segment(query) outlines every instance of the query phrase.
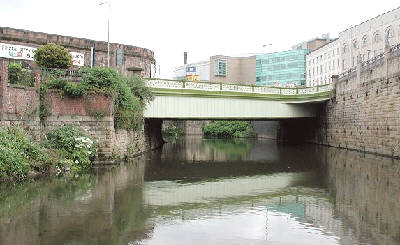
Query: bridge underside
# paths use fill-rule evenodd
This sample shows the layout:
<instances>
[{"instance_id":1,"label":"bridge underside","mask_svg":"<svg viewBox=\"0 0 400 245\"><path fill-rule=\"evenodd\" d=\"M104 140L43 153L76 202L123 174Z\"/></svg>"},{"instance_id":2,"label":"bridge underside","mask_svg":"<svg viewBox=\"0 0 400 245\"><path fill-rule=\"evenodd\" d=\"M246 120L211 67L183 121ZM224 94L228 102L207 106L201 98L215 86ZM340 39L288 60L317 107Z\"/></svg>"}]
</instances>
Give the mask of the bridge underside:
<instances>
[{"instance_id":1,"label":"bridge underside","mask_svg":"<svg viewBox=\"0 0 400 245\"><path fill-rule=\"evenodd\" d=\"M201 97L173 95L156 95L154 100L148 105L144 113L144 118L179 119L191 119L196 120L219 119L245 119L260 120L294 118L303 118L316 117L318 104L308 101L304 103L298 101L294 103L276 100L255 99L228 97Z\"/></svg>"}]
</instances>

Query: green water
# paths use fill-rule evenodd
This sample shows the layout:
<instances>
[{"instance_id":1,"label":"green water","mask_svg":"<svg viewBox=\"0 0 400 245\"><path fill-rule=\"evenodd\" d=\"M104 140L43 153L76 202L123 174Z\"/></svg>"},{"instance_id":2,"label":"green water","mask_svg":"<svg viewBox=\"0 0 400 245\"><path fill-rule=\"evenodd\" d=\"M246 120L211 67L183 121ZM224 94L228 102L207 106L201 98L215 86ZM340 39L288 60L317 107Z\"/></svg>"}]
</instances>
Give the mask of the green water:
<instances>
[{"instance_id":1,"label":"green water","mask_svg":"<svg viewBox=\"0 0 400 245\"><path fill-rule=\"evenodd\" d=\"M178 141L166 144L163 148L110 169L99 169L87 174L67 179L61 177L44 179L31 183L25 183L12 186L0 186L0 244L158 244L163 245L196 244L308 244L373 244L400 245L400 163L387 158L331 148L309 145L278 145L275 141L263 140L211 140L199 138L185 138Z\"/></svg>"}]
</instances>

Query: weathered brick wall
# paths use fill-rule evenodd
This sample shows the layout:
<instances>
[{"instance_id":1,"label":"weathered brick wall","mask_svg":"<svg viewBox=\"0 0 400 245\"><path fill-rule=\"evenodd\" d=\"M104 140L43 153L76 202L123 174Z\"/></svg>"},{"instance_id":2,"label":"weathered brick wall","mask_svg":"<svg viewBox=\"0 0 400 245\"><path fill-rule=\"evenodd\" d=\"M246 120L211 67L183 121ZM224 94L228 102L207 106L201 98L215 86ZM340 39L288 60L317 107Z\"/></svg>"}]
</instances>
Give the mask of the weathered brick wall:
<instances>
[{"instance_id":1,"label":"weathered brick wall","mask_svg":"<svg viewBox=\"0 0 400 245\"><path fill-rule=\"evenodd\" d=\"M51 114L41 123L39 118L40 106L39 85L40 77L37 73L35 77L35 87L30 88L21 86L8 84L8 61L0 58L0 126L6 127L15 126L20 126L29 132L38 139L44 136L48 131L64 125L74 125L80 128L95 139L99 146L99 159L105 159L115 156L121 157L130 156L134 156L149 150L162 146L161 127L162 121L156 120L146 120L144 129L135 131L117 130L114 127L113 110L113 101L111 97L95 94L90 94L84 97L78 98L71 98L63 95L58 91L48 91L45 96L45 105Z\"/></svg>"},{"instance_id":2,"label":"weathered brick wall","mask_svg":"<svg viewBox=\"0 0 400 245\"><path fill-rule=\"evenodd\" d=\"M4 60L0 60L0 126L19 126L30 132L35 138L39 138L40 134L39 105L40 104L38 91L37 93L38 85L36 82L35 87L25 87L16 85L8 84L8 62Z\"/></svg>"},{"instance_id":3,"label":"weathered brick wall","mask_svg":"<svg viewBox=\"0 0 400 245\"><path fill-rule=\"evenodd\" d=\"M107 66L107 42L91 40L89 39L66 36L24 30L5 27L0 27L0 42L19 45L23 45L33 47L37 47L51 42L56 43L65 47L70 51L75 52L84 53L85 57L84 66L90 66L91 47L95 47L95 65L105 67ZM134 46L115 43L110 43L110 66L119 69L127 74L129 69L134 67L143 69L141 75L145 77L149 77L151 72L151 64L155 64L154 52L148 49ZM116 65L115 52L118 49L122 49L124 56L123 64L118 66ZM34 62L27 62L30 63L34 66Z\"/></svg>"},{"instance_id":4,"label":"weathered brick wall","mask_svg":"<svg viewBox=\"0 0 400 245\"><path fill-rule=\"evenodd\" d=\"M321 111L319 120L313 122L316 130L312 135L312 141L323 144L391 156L400 156L400 58L399 50L396 51L387 49L385 57L378 61L364 67L359 64L357 71L339 80L336 85L336 93L334 97L324 105Z\"/></svg>"}]
</instances>

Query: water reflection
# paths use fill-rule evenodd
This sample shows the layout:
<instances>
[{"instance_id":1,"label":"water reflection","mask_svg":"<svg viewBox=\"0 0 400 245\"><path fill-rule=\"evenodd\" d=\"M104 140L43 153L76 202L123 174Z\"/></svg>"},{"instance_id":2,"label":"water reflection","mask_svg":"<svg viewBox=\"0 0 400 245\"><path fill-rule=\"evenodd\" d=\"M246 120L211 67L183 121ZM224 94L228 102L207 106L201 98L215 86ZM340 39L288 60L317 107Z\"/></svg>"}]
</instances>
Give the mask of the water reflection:
<instances>
[{"instance_id":1,"label":"water reflection","mask_svg":"<svg viewBox=\"0 0 400 245\"><path fill-rule=\"evenodd\" d=\"M146 238L153 228L145 225L148 215L143 205L143 194L141 186L143 184L144 166L142 160L130 163L108 171L84 175L73 179L52 178L32 183L21 184L10 189L2 188L0 216L0 244L127 244L129 241Z\"/></svg>"},{"instance_id":2,"label":"water reflection","mask_svg":"<svg viewBox=\"0 0 400 245\"><path fill-rule=\"evenodd\" d=\"M372 155L329 148L322 148L321 155L324 159L322 160L325 172L325 178L328 188L334 199L335 211L338 216L343 217L344 221L353 228L357 237L363 242L374 244L400 244L400 163L391 159Z\"/></svg>"},{"instance_id":3,"label":"water reflection","mask_svg":"<svg viewBox=\"0 0 400 245\"><path fill-rule=\"evenodd\" d=\"M272 141L264 140L204 140L200 138L188 138L165 145L162 150L156 151L125 164L108 170L101 170L69 180L61 178L51 178L9 187L2 186L0 192L0 244L208 244L377 244L394 245L400 243L400 163L390 159L330 148L307 145L279 145Z\"/></svg>"}]
</instances>

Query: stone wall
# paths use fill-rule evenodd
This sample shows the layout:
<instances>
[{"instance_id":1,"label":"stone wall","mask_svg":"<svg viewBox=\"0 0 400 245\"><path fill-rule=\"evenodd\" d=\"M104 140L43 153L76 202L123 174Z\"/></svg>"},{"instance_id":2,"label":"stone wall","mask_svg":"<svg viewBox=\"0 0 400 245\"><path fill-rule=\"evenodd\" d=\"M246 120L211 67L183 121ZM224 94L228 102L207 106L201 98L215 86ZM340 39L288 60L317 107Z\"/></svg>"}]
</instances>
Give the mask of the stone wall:
<instances>
[{"instance_id":1,"label":"stone wall","mask_svg":"<svg viewBox=\"0 0 400 245\"><path fill-rule=\"evenodd\" d=\"M400 153L400 58L400 46L391 48L387 47L384 55L366 63L359 63L357 69L346 73L335 82L336 92L328 102L321 104L318 118L284 120L280 122L279 139L290 141L303 141L372 153L380 155L399 157Z\"/></svg>"},{"instance_id":2,"label":"stone wall","mask_svg":"<svg viewBox=\"0 0 400 245\"><path fill-rule=\"evenodd\" d=\"M80 128L95 139L99 146L99 160L108 159L112 157L124 157L135 156L141 153L160 147L163 143L161 135L161 120L145 120L144 126L141 130L131 131L119 129L115 129L114 125L113 112L114 111L112 98L103 95L91 94L81 98L70 98L62 95L56 90L46 92L44 103L50 113L41 123L39 116L40 106L39 86L40 82L40 74L35 74L35 87L26 87L9 84L7 80L8 74L8 60L0 60L0 126L20 126L32 134L37 139L44 136L48 131L64 125L74 125Z\"/></svg>"},{"instance_id":3,"label":"stone wall","mask_svg":"<svg viewBox=\"0 0 400 245\"><path fill-rule=\"evenodd\" d=\"M168 127L175 125L173 126L175 126L181 129L182 134L185 135L202 135L202 126L210 122L209 120L164 120L163 123L162 128L164 132Z\"/></svg>"},{"instance_id":4,"label":"stone wall","mask_svg":"<svg viewBox=\"0 0 400 245\"><path fill-rule=\"evenodd\" d=\"M168 127L173 126L180 128L183 135L203 135L202 129L203 125L206 125L212 121L209 120L163 120L162 130L165 131ZM275 121L250 121L258 138L277 139L277 134L279 127L279 122Z\"/></svg>"},{"instance_id":5,"label":"stone wall","mask_svg":"<svg viewBox=\"0 0 400 245\"><path fill-rule=\"evenodd\" d=\"M105 67L107 66L107 42L91 40L89 39L66 36L31 31L4 27L0 27L0 43L4 43L27 46L36 48L47 43L55 43L66 47L69 51L74 52L84 53L85 58L84 63L85 66L90 66L91 62L91 48L95 47L95 65ZM110 66L122 71L126 74L133 73L138 73L145 77L153 76L155 74L151 74L151 65L155 63L154 52L148 49L138 47L129 45L114 43L110 43ZM115 53L117 49L123 50L123 63L117 66L116 62ZM26 62L34 66L34 62L30 61Z\"/></svg>"},{"instance_id":6,"label":"stone wall","mask_svg":"<svg viewBox=\"0 0 400 245\"><path fill-rule=\"evenodd\" d=\"M396 50L387 48L385 56L378 60L369 64L359 64L356 72L340 78L336 85L336 94L322 109L318 129L315 135L314 141L323 144L391 156L400 156L400 96L400 50Z\"/></svg>"}]
</instances>

